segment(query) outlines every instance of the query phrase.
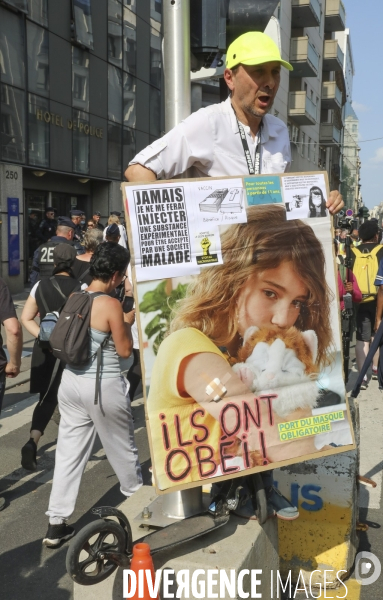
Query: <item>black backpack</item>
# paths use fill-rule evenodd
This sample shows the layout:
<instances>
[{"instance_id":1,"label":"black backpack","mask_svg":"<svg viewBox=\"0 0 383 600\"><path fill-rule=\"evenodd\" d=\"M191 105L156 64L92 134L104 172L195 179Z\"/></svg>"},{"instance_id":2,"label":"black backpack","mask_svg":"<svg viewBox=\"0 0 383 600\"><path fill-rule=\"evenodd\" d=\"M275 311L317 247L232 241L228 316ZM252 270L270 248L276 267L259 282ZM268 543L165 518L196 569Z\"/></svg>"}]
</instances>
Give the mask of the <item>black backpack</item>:
<instances>
[{"instance_id":1,"label":"black backpack","mask_svg":"<svg viewBox=\"0 0 383 600\"><path fill-rule=\"evenodd\" d=\"M91 311L93 302L95 298L101 295L106 295L101 292L90 293L85 291L73 293L68 299L62 310L50 337L50 343L53 355L60 360L70 365L76 366L80 366L89 362L92 357L89 356L90 338L89 332ZM95 404L97 404L100 391L100 378L101 358L102 350L109 340L110 333L100 346L95 354L97 358L96 388L95 395Z\"/></svg>"}]
</instances>

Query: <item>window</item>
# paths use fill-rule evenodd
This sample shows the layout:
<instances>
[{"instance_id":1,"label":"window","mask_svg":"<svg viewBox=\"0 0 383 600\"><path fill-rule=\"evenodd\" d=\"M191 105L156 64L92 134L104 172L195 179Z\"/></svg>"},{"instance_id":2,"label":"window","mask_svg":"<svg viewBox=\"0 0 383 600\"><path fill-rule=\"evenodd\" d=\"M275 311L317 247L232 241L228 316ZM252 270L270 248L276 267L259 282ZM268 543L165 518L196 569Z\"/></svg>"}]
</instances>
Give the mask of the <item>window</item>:
<instances>
[{"instance_id":1,"label":"window","mask_svg":"<svg viewBox=\"0 0 383 600\"><path fill-rule=\"evenodd\" d=\"M115 67L109 64L108 67L108 116L109 120L119 123L123 122L122 121L122 72Z\"/></svg>"},{"instance_id":2,"label":"window","mask_svg":"<svg viewBox=\"0 0 383 600\"><path fill-rule=\"evenodd\" d=\"M150 18L158 22L161 22L162 16L162 0L150 0Z\"/></svg>"},{"instance_id":3,"label":"window","mask_svg":"<svg viewBox=\"0 0 383 600\"><path fill-rule=\"evenodd\" d=\"M29 10L29 18L43 26L48 27L48 0L28 0Z\"/></svg>"},{"instance_id":4,"label":"window","mask_svg":"<svg viewBox=\"0 0 383 600\"><path fill-rule=\"evenodd\" d=\"M89 111L89 56L88 52L77 47L73 46L72 49L72 101L73 107L85 111Z\"/></svg>"},{"instance_id":5,"label":"window","mask_svg":"<svg viewBox=\"0 0 383 600\"><path fill-rule=\"evenodd\" d=\"M162 58L161 43L160 26L158 23L158 27L152 27L151 30L150 55L150 83L157 88L161 88L161 78Z\"/></svg>"},{"instance_id":6,"label":"window","mask_svg":"<svg viewBox=\"0 0 383 600\"><path fill-rule=\"evenodd\" d=\"M112 123L108 123L108 176L112 178L120 180L121 178L122 165L121 164L121 128L119 125Z\"/></svg>"},{"instance_id":7,"label":"window","mask_svg":"<svg viewBox=\"0 0 383 600\"><path fill-rule=\"evenodd\" d=\"M28 94L28 127L29 135L28 160L29 164L44 167L49 167L50 133L50 111L49 100L44 98L39 97L32 94Z\"/></svg>"},{"instance_id":8,"label":"window","mask_svg":"<svg viewBox=\"0 0 383 600\"><path fill-rule=\"evenodd\" d=\"M301 135L301 156L304 157L305 155L305 133L302 132Z\"/></svg>"},{"instance_id":9,"label":"window","mask_svg":"<svg viewBox=\"0 0 383 600\"><path fill-rule=\"evenodd\" d=\"M49 96L49 52L48 31L34 23L27 21L27 44L28 66L28 88L30 92L45 96Z\"/></svg>"},{"instance_id":10,"label":"window","mask_svg":"<svg viewBox=\"0 0 383 600\"><path fill-rule=\"evenodd\" d=\"M136 109L135 108L136 81L135 77L129 74L125 73L123 75L123 121L124 125L128 125L135 128Z\"/></svg>"},{"instance_id":11,"label":"window","mask_svg":"<svg viewBox=\"0 0 383 600\"><path fill-rule=\"evenodd\" d=\"M91 6L91 0L72 0L73 30L74 40L80 44L90 49L93 49L93 34L92 29Z\"/></svg>"},{"instance_id":12,"label":"window","mask_svg":"<svg viewBox=\"0 0 383 600\"><path fill-rule=\"evenodd\" d=\"M25 86L25 66L24 62L25 48L24 30L22 20L15 14L5 9L0 7L0 75L2 83L7 83L14 86L24 88Z\"/></svg>"},{"instance_id":13,"label":"window","mask_svg":"<svg viewBox=\"0 0 383 600\"><path fill-rule=\"evenodd\" d=\"M137 2L139 0L123 0L124 5L128 7L129 7L130 10L135 13L136 12L136 8Z\"/></svg>"},{"instance_id":14,"label":"window","mask_svg":"<svg viewBox=\"0 0 383 600\"><path fill-rule=\"evenodd\" d=\"M108 0L108 57L109 61L118 67L122 68L123 54L122 24L122 4L117 0Z\"/></svg>"},{"instance_id":15,"label":"window","mask_svg":"<svg viewBox=\"0 0 383 600\"><path fill-rule=\"evenodd\" d=\"M161 130L161 94L159 90L150 86L150 117L149 130L150 134L160 138Z\"/></svg>"},{"instance_id":16,"label":"window","mask_svg":"<svg viewBox=\"0 0 383 600\"><path fill-rule=\"evenodd\" d=\"M128 127L123 127L123 168L126 169L129 163L134 157L136 153L136 149L135 130Z\"/></svg>"},{"instance_id":17,"label":"window","mask_svg":"<svg viewBox=\"0 0 383 600\"><path fill-rule=\"evenodd\" d=\"M73 110L73 120L72 124L73 130L73 170L78 173L87 174L89 173L89 115L83 111Z\"/></svg>"},{"instance_id":18,"label":"window","mask_svg":"<svg viewBox=\"0 0 383 600\"><path fill-rule=\"evenodd\" d=\"M126 8L124 8L123 31L123 46L124 50L123 63L123 69L128 72L134 74L136 73L136 15Z\"/></svg>"},{"instance_id":19,"label":"window","mask_svg":"<svg viewBox=\"0 0 383 600\"><path fill-rule=\"evenodd\" d=\"M23 12L28 13L28 9L27 0L3 0L5 3Z\"/></svg>"},{"instance_id":20,"label":"window","mask_svg":"<svg viewBox=\"0 0 383 600\"><path fill-rule=\"evenodd\" d=\"M0 125L0 155L2 159L21 163L25 163L25 95L22 91L7 85L3 84L0 87L1 92Z\"/></svg>"},{"instance_id":21,"label":"window","mask_svg":"<svg viewBox=\"0 0 383 600\"><path fill-rule=\"evenodd\" d=\"M311 139L312 138L308 137L308 142L307 153L307 157L309 161L311 157L311 149L312 151L311 143Z\"/></svg>"},{"instance_id":22,"label":"window","mask_svg":"<svg viewBox=\"0 0 383 600\"><path fill-rule=\"evenodd\" d=\"M313 161L314 165L316 162L317 148L317 144L318 143L314 142L313 147Z\"/></svg>"}]
</instances>

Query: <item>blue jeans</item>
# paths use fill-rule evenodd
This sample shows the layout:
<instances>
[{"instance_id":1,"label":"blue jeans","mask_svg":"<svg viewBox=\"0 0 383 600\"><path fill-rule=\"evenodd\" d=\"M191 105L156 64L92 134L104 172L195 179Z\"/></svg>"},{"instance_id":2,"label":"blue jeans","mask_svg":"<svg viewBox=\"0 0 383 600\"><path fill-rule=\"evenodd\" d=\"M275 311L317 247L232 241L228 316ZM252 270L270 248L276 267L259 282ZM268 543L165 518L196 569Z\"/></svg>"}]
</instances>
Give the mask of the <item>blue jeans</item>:
<instances>
[{"instance_id":1,"label":"blue jeans","mask_svg":"<svg viewBox=\"0 0 383 600\"><path fill-rule=\"evenodd\" d=\"M6 376L5 371L4 369L1 373L0 371L0 413L1 415L1 411L3 399L5 391L6 381Z\"/></svg>"}]
</instances>

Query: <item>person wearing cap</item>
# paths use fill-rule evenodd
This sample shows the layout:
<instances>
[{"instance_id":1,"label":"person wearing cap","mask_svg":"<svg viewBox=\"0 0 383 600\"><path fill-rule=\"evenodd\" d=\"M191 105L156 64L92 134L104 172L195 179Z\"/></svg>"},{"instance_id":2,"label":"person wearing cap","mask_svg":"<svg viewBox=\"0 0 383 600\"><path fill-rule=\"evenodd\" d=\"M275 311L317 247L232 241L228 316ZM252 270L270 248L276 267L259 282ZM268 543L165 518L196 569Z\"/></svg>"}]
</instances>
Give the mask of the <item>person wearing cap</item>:
<instances>
[{"instance_id":1,"label":"person wearing cap","mask_svg":"<svg viewBox=\"0 0 383 600\"><path fill-rule=\"evenodd\" d=\"M75 248L77 254L83 254L85 251L80 242L73 240L75 226L70 218L63 216L59 216L57 222L56 234L51 237L50 241L43 244L38 247L33 255L31 272L30 277L30 281L32 285L42 278L51 276L54 268L53 251L58 244L65 243Z\"/></svg>"},{"instance_id":2,"label":"person wearing cap","mask_svg":"<svg viewBox=\"0 0 383 600\"><path fill-rule=\"evenodd\" d=\"M30 434L30 438L21 450L21 465L28 470L35 470L37 465L36 455L38 442L50 420L57 405L57 394L63 370L63 364L60 364L52 382L51 381L56 364L56 359L49 350L41 348L38 341L40 330L39 324L35 320L36 316L40 313L40 321L44 318L47 312L59 311L71 293L80 289L81 283L73 276L72 267L76 257L76 249L68 243L60 243L52 249L54 266L52 277L43 278L34 285L26 302L21 317L21 322L27 330L35 339L32 355L30 383L30 392L34 394L39 393L39 401L36 406L33 413Z\"/></svg>"},{"instance_id":3,"label":"person wearing cap","mask_svg":"<svg viewBox=\"0 0 383 600\"><path fill-rule=\"evenodd\" d=\"M70 211L70 217L72 222L74 226L74 238L73 238L75 241L82 242L83 238L83 233L81 225L83 211L76 209L74 209Z\"/></svg>"},{"instance_id":4,"label":"person wearing cap","mask_svg":"<svg viewBox=\"0 0 383 600\"><path fill-rule=\"evenodd\" d=\"M110 235L116 236L117 232L116 228L110 229L114 225L116 226L119 232L119 238L118 243L125 248L127 248L127 236L125 228L120 222L119 217L120 213L118 211L114 211L110 216L108 220L108 223L103 233L104 241L108 231ZM110 232L113 231L113 233Z\"/></svg>"},{"instance_id":5,"label":"person wearing cap","mask_svg":"<svg viewBox=\"0 0 383 600\"><path fill-rule=\"evenodd\" d=\"M224 78L231 94L226 101L203 108L189 116L163 137L157 140L136 155L130 163L124 175L131 182L147 182L176 177L189 169L193 177L216 177L255 174L277 174L290 170L291 156L289 135L285 123L270 113L280 82L280 72L282 67L292 71L292 66L282 59L278 48L271 38L261 32L248 32L237 38L228 48ZM331 191L326 206L333 215L345 205L338 191Z\"/></svg>"},{"instance_id":6,"label":"person wearing cap","mask_svg":"<svg viewBox=\"0 0 383 600\"><path fill-rule=\"evenodd\" d=\"M104 229L104 224L103 226L100 222L101 213L98 211L94 211L93 216L92 218L95 225L95 228L100 229L98 230L103 231Z\"/></svg>"},{"instance_id":7,"label":"person wearing cap","mask_svg":"<svg viewBox=\"0 0 383 600\"><path fill-rule=\"evenodd\" d=\"M45 219L42 220L36 232L36 235L40 243L44 243L50 240L55 233L57 225L57 221L55 219L55 212L53 207L47 207L45 213Z\"/></svg>"}]
</instances>

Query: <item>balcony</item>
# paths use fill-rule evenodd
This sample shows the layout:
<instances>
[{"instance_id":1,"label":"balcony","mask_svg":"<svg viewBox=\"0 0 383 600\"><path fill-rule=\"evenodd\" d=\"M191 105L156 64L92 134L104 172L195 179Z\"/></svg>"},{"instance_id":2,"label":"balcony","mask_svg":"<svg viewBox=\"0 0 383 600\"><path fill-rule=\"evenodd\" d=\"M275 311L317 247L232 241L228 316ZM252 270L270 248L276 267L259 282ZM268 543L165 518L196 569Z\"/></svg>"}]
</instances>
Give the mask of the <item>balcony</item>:
<instances>
[{"instance_id":1,"label":"balcony","mask_svg":"<svg viewBox=\"0 0 383 600\"><path fill-rule=\"evenodd\" d=\"M346 18L345 9L343 4L341 0L326 0L325 21L325 32L345 31Z\"/></svg>"},{"instance_id":2,"label":"balcony","mask_svg":"<svg viewBox=\"0 0 383 600\"><path fill-rule=\"evenodd\" d=\"M343 71L344 54L339 45L337 39L333 40L325 40L324 48L323 65L323 71Z\"/></svg>"},{"instance_id":3,"label":"balcony","mask_svg":"<svg viewBox=\"0 0 383 600\"><path fill-rule=\"evenodd\" d=\"M308 97L305 91L289 92L289 99L288 116L292 118L298 125L315 125L317 118L317 107Z\"/></svg>"},{"instance_id":4,"label":"balcony","mask_svg":"<svg viewBox=\"0 0 383 600\"><path fill-rule=\"evenodd\" d=\"M302 37L292 38L290 48L290 62L294 68L290 75L292 77L316 77L319 69L319 56L307 37Z\"/></svg>"},{"instance_id":5,"label":"balcony","mask_svg":"<svg viewBox=\"0 0 383 600\"><path fill-rule=\"evenodd\" d=\"M292 0L292 27L295 28L312 27L316 27L320 24L321 12L321 8L318 0Z\"/></svg>"},{"instance_id":6,"label":"balcony","mask_svg":"<svg viewBox=\"0 0 383 600\"><path fill-rule=\"evenodd\" d=\"M341 108L342 104L342 92L338 87L335 81L326 81L328 82L323 82L322 87L321 107L324 109L332 109Z\"/></svg>"},{"instance_id":7,"label":"balcony","mask_svg":"<svg viewBox=\"0 0 383 600\"><path fill-rule=\"evenodd\" d=\"M332 123L320 123L320 136L319 143L325 146L327 145L340 144L341 138L341 134L340 130L335 127Z\"/></svg>"}]
</instances>

